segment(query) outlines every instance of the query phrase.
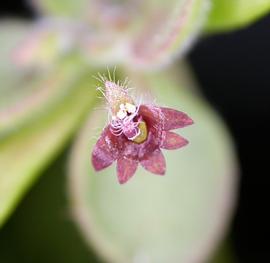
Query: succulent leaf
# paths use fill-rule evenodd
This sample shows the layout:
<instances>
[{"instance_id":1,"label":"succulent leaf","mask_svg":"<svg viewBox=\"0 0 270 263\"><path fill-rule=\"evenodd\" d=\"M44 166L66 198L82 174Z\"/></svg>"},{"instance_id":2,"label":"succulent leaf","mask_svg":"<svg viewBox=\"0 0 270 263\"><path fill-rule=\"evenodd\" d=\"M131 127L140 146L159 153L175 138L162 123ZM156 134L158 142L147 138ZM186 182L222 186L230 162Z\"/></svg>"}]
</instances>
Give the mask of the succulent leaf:
<instances>
[{"instance_id":1,"label":"succulent leaf","mask_svg":"<svg viewBox=\"0 0 270 263\"><path fill-rule=\"evenodd\" d=\"M50 18L51 19L41 19L37 20L35 24L32 24L31 28L25 38L18 42L16 47L12 52L12 58L14 63L19 66L24 67L28 67L49 68L54 64L62 57L66 55L71 53L77 44L78 34L80 34L82 29L82 25L77 24L68 20L54 19Z\"/></svg>"},{"instance_id":2,"label":"succulent leaf","mask_svg":"<svg viewBox=\"0 0 270 263\"><path fill-rule=\"evenodd\" d=\"M148 3L149 7L148 12L144 12L143 17L138 16L138 21L142 19L140 28L133 38L133 42L131 42L130 52L131 60L137 67L149 68L162 66L171 62L173 58L184 53L190 47L200 30L203 26L208 14L209 4L209 0L173 0L167 1L153 0Z\"/></svg>"},{"instance_id":3,"label":"succulent leaf","mask_svg":"<svg viewBox=\"0 0 270 263\"><path fill-rule=\"evenodd\" d=\"M106 122L100 114L92 113L87 124L80 133L74 145L71 155L69 186L71 203L76 221L84 236L106 262L153 262L157 263L170 262L184 262L189 263L206 261L216 247L218 242L223 236L233 208L236 182L236 163L232 143L222 122L203 100L190 91L191 82L182 84L167 73L145 75L128 73L134 84L138 88L150 89L159 102L171 107L185 109L195 121L196 124L182 131L190 141L189 147L181 151L164 152L167 162L167 172L165 176L153 176L142 168L138 168L134 177L126 185L119 185L115 177L115 167L110 167L96 174L90 164L89 156L95 143L95 137L99 134L94 127L102 127ZM129 173L124 173L127 177L132 176L137 164L131 164ZM162 172L162 167L155 167L153 162L149 167L153 170Z\"/></svg>"},{"instance_id":4,"label":"succulent leaf","mask_svg":"<svg viewBox=\"0 0 270 263\"><path fill-rule=\"evenodd\" d=\"M85 74L85 69L79 59L75 56L71 55L46 69L29 67L24 65L18 65L14 59L14 54L21 48L20 43L25 40L29 32L29 28L27 24L10 22L2 25L0 29L0 38L2 45L0 51L1 58L0 71L0 79L1 83L0 92L0 138L7 136L10 132L15 132L28 123L42 117L50 109L57 106L64 96L69 93L78 79Z\"/></svg>"},{"instance_id":5,"label":"succulent leaf","mask_svg":"<svg viewBox=\"0 0 270 263\"><path fill-rule=\"evenodd\" d=\"M266 14L270 12L270 0L212 0L212 9L209 15L209 18L205 30L211 33L211 32L215 33L215 32L232 30L244 27L252 23Z\"/></svg>"},{"instance_id":6,"label":"succulent leaf","mask_svg":"<svg viewBox=\"0 0 270 263\"><path fill-rule=\"evenodd\" d=\"M58 94L57 103L51 104L49 99L44 101L41 110L37 104L30 111L39 112L38 117L37 116L28 122L25 121L22 126L18 127L14 126L13 132L5 133L0 139L0 213L0 227L14 209L25 193L37 178L40 172L57 154L65 145L70 137L74 133L85 116L91 108L95 99L95 88L89 89L91 86L89 75L89 70L85 75L80 74L71 81L69 72L62 71L61 82L58 82L59 88L62 87L62 92ZM74 63L85 73L85 68L82 69L82 65ZM68 81L70 85L62 86L60 84Z\"/></svg>"},{"instance_id":7,"label":"succulent leaf","mask_svg":"<svg viewBox=\"0 0 270 263\"><path fill-rule=\"evenodd\" d=\"M82 12L86 10L88 5L90 6L89 2L92 2L88 0L56 0L58 1L52 0L30 0L31 4L41 13L45 15L51 16L66 17L73 17L77 18L82 16Z\"/></svg>"}]
</instances>

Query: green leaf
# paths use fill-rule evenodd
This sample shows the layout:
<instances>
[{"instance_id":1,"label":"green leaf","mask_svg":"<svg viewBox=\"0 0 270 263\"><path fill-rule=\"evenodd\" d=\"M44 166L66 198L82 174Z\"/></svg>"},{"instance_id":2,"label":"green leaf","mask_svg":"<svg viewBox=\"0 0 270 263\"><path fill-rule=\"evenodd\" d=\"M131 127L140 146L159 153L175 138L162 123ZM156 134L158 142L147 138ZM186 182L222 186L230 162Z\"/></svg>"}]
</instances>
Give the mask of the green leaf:
<instances>
[{"instance_id":1,"label":"green leaf","mask_svg":"<svg viewBox=\"0 0 270 263\"><path fill-rule=\"evenodd\" d=\"M57 19L47 18L43 18L35 21L31 26L27 35L18 43L16 48L13 52L13 59L16 64L20 66L28 67L36 67L39 69L46 69L53 65L57 61L62 57L69 53L75 48L75 44L77 37L77 30L76 23L67 20L56 18ZM10 39L9 34L5 39Z\"/></svg>"},{"instance_id":2,"label":"green leaf","mask_svg":"<svg viewBox=\"0 0 270 263\"><path fill-rule=\"evenodd\" d=\"M42 13L46 15L59 17L63 16L64 17L81 17L83 11L87 11L88 8L90 8L90 4L88 0L56 0L58 1L52 0L31 0L33 6L37 8Z\"/></svg>"},{"instance_id":3,"label":"green leaf","mask_svg":"<svg viewBox=\"0 0 270 263\"><path fill-rule=\"evenodd\" d=\"M24 46L24 52L30 53L32 45L24 45L31 30L29 25L22 21L6 21L0 25L0 40L1 44L0 53L1 58L0 65L0 79L1 83L0 90L0 138L3 138L10 133L15 132L24 126L42 117L49 110L57 106L62 100L62 98L68 95L74 87L80 76L85 74L86 69L78 57L73 54L62 58L60 62L55 62L49 67L44 68L32 67L24 67L16 64L16 56L13 55Z\"/></svg>"},{"instance_id":4,"label":"green leaf","mask_svg":"<svg viewBox=\"0 0 270 263\"><path fill-rule=\"evenodd\" d=\"M168 72L145 75L127 74L132 81L133 85L147 94L152 94L158 104L164 105L187 112L195 122L193 126L179 131L191 142L188 146L182 149L174 151L164 151L167 164L167 172L164 177L156 176L140 168L132 179L125 185L119 185L116 176L116 167L113 165L99 173L95 173L91 165L89 157L100 132L96 131L105 125L106 113L102 118L100 113L91 114L88 123L81 132L75 144L70 157L70 179L69 186L71 203L75 218L82 233L90 245L94 247L105 262L153 262L157 263L172 262L206 262L217 246L219 241L224 235L232 210L235 198L237 175L237 166L232 142L223 123L217 115L206 103L202 98L195 94L193 83L187 78L188 74L183 66L180 72L173 72L174 76ZM179 79L175 79L175 75L180 75Z\"/></svg>"},{"instance_id":5,"label":"green leaf","mask_svg":"<svg viewBox=\"0 0 270 263\"><path fill-rule=\"evenodd\" d=\"M69 76L67 72L62 72L62 82L70 81L67 87L61 86L61 82L58 83L63 90L56 103L52 105L50 101L46 101L46 107L42 108L43 112L38 118L35 118L9 133L4 134L0 140L0 213L0 225L2 225L7 217L12 212L19 201L38 176L41 169L43 168L54 158L77 128L85 115L90 109L95 99L95 90L92 86L90 72L80 64L76 63L72 60L77 68L81 70L81 74L71 81ZM41 109L37 106L31 110L38 111ZM66 67L62 63L61 66Z\"/></svg>"},{"instance_id":6,"label":"green leaf","mask_svg":"<svg viewBox=\"0 0 270 263\"><path fill-rule=\"evenodd\" d=\"M208 22L206 26L206 32L216 32L223 31L232 30L247 26L268 13L270 10L270 0L212 0L212 10L210 13Z\"/></svg>"},{"instance_id":7,"label":"green leaf","mask_svg":"<svg viewBox=\"0 0 270 263\"><path fill-rule=\"evenodd\" d=\"M32 122L46 114L48 110L57 106L61 102L63 97L67 96L71 91L81 75L83 74L84 70L77 60L70 59L63 61L49 71L41 75L28 79L26 74L22 78L15 76L13 76L12 84L5 83L5 90L1 91L0 108L0 138L5 136L11 132L15 132L27 124Z\"/></svg>"},{"instance_id":8,"label":"green leaf","mask_svg":"<svg viewBox=\"0 0 270 263\"><path fill-rule=\"evenodd\" d=\"M4 117L3 109L7 109L9 104L16 103L15 101L20 100L25 96L32 92L28 85L23 85L27 75L25 71L16 67L12 60L13 52L27 34L29 30L30 26L23 21L3 21L0 25L0 43L1 41L0 54L1 59L0 62L0 79L1 83L0 88L0 131L3 127L5 122L4 118L8 121L9 117ZM30 77L28 76L28 82Z\"/></svg>"},{"instance_id":9,"label":"green leaf","mask_svg":"<svg viewBox=\"0 0 270 263\"><path fill-rule=\"evenodd\" d=\"M135 21L140 25L140 30L133 37L133 43L131 43L131 61L138 67L148 68L159 67L172 61L176 56L184 54L191 45L203 26L206 20L209 8L209 0L170 0L166 1L156 0L143 2L142 9Z\"/></svg>"},{"instance_id":10,"label":"green leaf","mask_svg":"<svg viewBox=\"0 0 270 263\"><path fill-rule=\"evenodd\" d=\"M8 221L0 231L0 262L11 263L25 262L52 263L60 262L67 263L102 263L99 261L95 260L94 253L90 251L82 238L70 216L66 191L66 184L67 180L66 171L66 162L68 151L64 152L47 168L39 179L28 192L25 197L20 203Z\"/></svg>"}]
</instances>

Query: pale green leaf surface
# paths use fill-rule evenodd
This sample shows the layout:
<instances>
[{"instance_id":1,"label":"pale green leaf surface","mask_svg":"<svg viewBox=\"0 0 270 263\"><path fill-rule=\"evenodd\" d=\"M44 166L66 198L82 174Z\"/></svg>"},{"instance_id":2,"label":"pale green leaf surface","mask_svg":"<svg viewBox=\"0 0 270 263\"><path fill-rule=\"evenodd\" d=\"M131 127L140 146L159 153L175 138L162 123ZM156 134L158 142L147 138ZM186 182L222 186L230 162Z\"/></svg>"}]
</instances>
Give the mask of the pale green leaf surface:
<instances>
[{"instance_id":1,"label":"pale green leaf surface","mask_svg":"<svg viewBox=\"0 0 270 263\"><path fill-rule=\"evenodd\" d=\"M183 54L189 49L203 27L205 23L208 13L210 4L210 0L173 0L163 1L159 0L139 1L127 0L129 1L90 1L86 3L82 0L78 2L73 0L61 1L46 0L44 1L36 0L35 2L45 14L52 14L59 17L75 12L82 26L80 30L84 30L83 34L78 34L78 41L83 52L92 62L94 57L98 63L105 64L121 63L144 69L151 69L154 67L160 67L170 63L174 58ZM68 20L71 24L76 21Z\"/></svg>"},{"instance_id":2,"label":"pale green leaf surface","mask_svg":"<svg viewBox=\"0 0 270 263\"><path fill-rule=\"evenodd\" d=\"M56 65L48 72L42 74L42 76L34 77L34 79L27 79L27 75L23 77L23 81L20 77L13 76L13 81L18 83L15 86L9 83L3 81L6 91L1 92L0 107L0 138L11 132L15 132L28 123L42 117L50 109L57 106L61 102L62 98L68 95L76 82L83 73L82 66L79 62L71 58Z\"/></svg>"},{"instance_id":3,"label":"pale green leaf surface","mask_svg":"<svg viewBox=\"0 0 270 263\"><path fill-rule=\"evenodd\" d=\"M176 151L164 151L167 164L167 174L163 177L153 175L140 167L133 178L126 185L119 185L116 176L116 167L113 165L99 173L94 173L89 157L99 134L99 130L105 125L105 113L102 120L100 113L91 115L87 124L79 136L74 146L71 156L69 189L74 216L84 236L91 246L95 247L100 256L107 262L116 263L146 262L161 263L168 262L172 263L181 262L189 263L198 262L205 262L213 252L224 235L235 199L237 175L237 166L232 142L221 120L198 95L194 95L193 84L188 81L182 67L181 82L173 78L167 73L161 73L143 76L128 74L134 86L142 89L146 96L152 94L159 104L185 111L193 118L195 124L179 132L191 142L188 146Z\"/></svg>"},{"instance_id":4,"label":"pale green leaf surface","mask_svg":"<svg viewBox=\"0 0 270 263\"><path fill-rule=\"evenodd\" d=\"M90 1L86 0L30 0L35 8L42 13L46 15L60 17L77 17L77 18L81 16L83 11L86 11L89 7L90 9Z\"/></svg>"},{"instance_id":5,"label":"pale green leaf surface","mask_svg":"<svg viewBox=\"0 0 270 263\"><path fill-rule=\"evenodd\" d=\"M55 107L47 110L46 114L6 137L0 141L0 225L2 225L8 216L13 210L24 194L38 176L41 169L45 167L61 149L76 129L85 115L90 109L96 97L95 90L91 85L91 79L88 74L84 78L73 83L73 88L69 92L65 94Z\"/></svg>"},{"instance_id":6,"label":"pale green leaf surface","mask_svg":"<svg viewBox=\"0 0 270 263\"><path fill-rule=\"evenodd\" d=\"M133 43L131 43L131 62L135 64L136 67L150 68L163 66L171 62L174 57L184 54L194 41L204 24L207 17L210 3L209 0L170 0L166 1L152 0L151 1L143 2L142 9L135 20L139 26L138 33L132 37Z\"/></svg>"},{"instance_id":7,"label":"pale green leaf surface","mask_svg":"<svg viewBox=\"0 0 270 263\"><path fill-rule=\"evenodd\" d=\"M33 91L21 84L23 83L22 79L25 72L17 68L12 61L13 50L19 45L22 40L27 34L30 28L30 27L26 22L22 21L1 21L0 28L0 44L1 42L0 51L0 79L1 83L0 88L0 112L6 105L10 103L11 97L14 100L18 99L19 101L25 94L29 94ZM1 127L1 120L0 125Z\"/></svg>"},{"instance_id":8,"label":"pale green leaf surface","mask_svg":"<svg viewBox=\"0 0 270 263\"><path fill-rule=\"evenodd\" d=\"M212 9L209 16L208 22L206 25L206 32L215 32L231 30L237 29L248 25L265 15L270 11L270 0L212 0Z\"/></svg>"},{"instance_id":9,"label":"pale green leaf surface","mask_svg":"<svg viewBox=\"0 0 270 263\"><path fill-rule=\"evenodd\" d=\"M13 56L14 52L18 49L29 34L30 28L24 21L5 21L0 27L0 43L1 41L0 54L1 59L0 64L0 139L11 132L15 132L27 123L39 118L50 109L56 106L70 91L79 77L83 72L81 64L75 56L71 56L65 59L48 69L40 69L20 67L15 63Z\"/></svg>"}]
</instances>

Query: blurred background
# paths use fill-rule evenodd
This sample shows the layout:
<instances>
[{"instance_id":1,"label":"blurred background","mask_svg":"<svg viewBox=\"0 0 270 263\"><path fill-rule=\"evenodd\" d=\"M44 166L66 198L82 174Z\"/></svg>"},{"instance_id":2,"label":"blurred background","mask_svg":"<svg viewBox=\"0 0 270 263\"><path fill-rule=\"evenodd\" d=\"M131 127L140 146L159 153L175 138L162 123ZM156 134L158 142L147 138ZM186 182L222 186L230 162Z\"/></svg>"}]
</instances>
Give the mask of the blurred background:
<instances>
[{"instance_id":1,"label":"blurred background","mask_svg":"<svg viewBox=\"0 0 270 263\"><path fill-rule=\"evenodd\" d=\"M227 124L235 142L240 162L241 174L239 200L228 238L230 248L234 255L235 262L270 262L269 238L270 234L269 199L270 182L269 177L269 138L270 130L269 126L270 102L270 15L247 28L228 33L201 37L187 57L191 64L202 91L210 103L220 114ZM65 209L60 207L65 200L65 193L64 176L54 178L54 171L58 170L58 164L67 157L63 154L45 173L49 175L40 179L30 191L4 226L0 231L0 262L32 262L28 252L38 253L32 257L39 260L34 262L46 262L46 258L37 258L46 253L46 245L42 254L35 248L37 240L45 244L50 244L48 253L55 253L58 262L64 262L60 252L65 250L67 245L71 251L69 255L74 257L73 262L88 262L88 250L81 240L78 232L67 217ZM1 3L0 10L0 18L20 16L31 20L35 16L24 1L9 0ZM57 224L58 217L53 216L59 208L63 210L64 223ZM46 190L49 185L51 202L42 202L43 198L47 198ZM46 230L49 226L57 228L53 236L49 230L46 236ZM29 223L29 214L33 222ZM92 262L99 262L93 257ZM55 181L51 188L51 180ZM50 220L45 222L44 217Z\"/></svg>"},{"instance_id":2,"label":"blurred background","mask_svg":"<svg viewBox=\"0 0 270 263\"><path fill-rule=\"evenodd\" d=\"M269 143L268 135L270 131L269 121L270 116L270 72L269 68L270 56L269 48L270 44L270 16L269 16L245 29L200 40L189 55L195 73L204 93L212 104L220 113L227 123L236 143L241 167L241 177L239 199L231 234L234 249L240 262L268 262L270 258L270 252L268 248L270 229L268 222L270 218L266 200L269 200L269 191L270 181L268 175L268 167L269 157L268 153Z\"/></svg>"}]
</instances>

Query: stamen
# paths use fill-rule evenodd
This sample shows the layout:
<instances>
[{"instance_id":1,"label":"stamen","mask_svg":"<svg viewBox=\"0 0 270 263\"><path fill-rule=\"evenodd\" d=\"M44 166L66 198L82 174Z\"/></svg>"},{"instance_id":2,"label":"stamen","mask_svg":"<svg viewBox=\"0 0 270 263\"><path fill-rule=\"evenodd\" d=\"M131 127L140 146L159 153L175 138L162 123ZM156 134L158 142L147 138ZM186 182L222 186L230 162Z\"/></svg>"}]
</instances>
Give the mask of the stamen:
<instances>
[{"instance_id":1,"label":"stamen","mask_svg":"<svg viewBox=\"0 0 270 263\"><path fill-rule=\"evenodd\" d=\"M120 104L120 108L121 110L125 110L126 109L124 105L125 104Z\"/></svg>"},{"instance_id":2,"label":"stamen","mask_svg":"<svg viewBox=\"0 0 270 263\"><path fill-rule=\"evenodd\" d=\"M124 110L119 110L117 113L117 117L122 120L123 119L127 116L127 112Z\"/></svg>"},{"instance_id":3,"label":"stamen","mask_svg":"<svg viewBox=\"0 0 270 263\"><path fill-rule=\"evenodd\" d=\"M136 110L136 106L132 104L128 103L126 103L125 107L129 113L134 113Z\"/></svg>"}]
</instances>

